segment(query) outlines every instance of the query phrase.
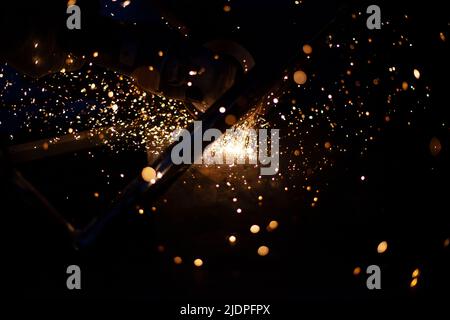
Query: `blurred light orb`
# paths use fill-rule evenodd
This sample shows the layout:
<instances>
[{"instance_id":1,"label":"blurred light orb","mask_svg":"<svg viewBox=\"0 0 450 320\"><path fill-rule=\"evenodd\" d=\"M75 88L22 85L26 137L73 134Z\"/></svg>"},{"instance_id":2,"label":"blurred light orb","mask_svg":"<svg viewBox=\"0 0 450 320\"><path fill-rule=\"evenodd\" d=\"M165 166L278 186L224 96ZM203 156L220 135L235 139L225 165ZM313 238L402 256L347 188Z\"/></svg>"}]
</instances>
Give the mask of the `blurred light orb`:
<instances>
[{"instance_id":1,"label":"blurred light orb","mask_svg":"<svg viewBox=\"0 0 450 320\"><path fill-rule=\"evenodd\" d=\"M237 120L236 116L235 116L231 114L230 114L225 117L225 123L230 126L234 125L235 123L236 125Z\"/></svg>"},{"instance_id":2,"label":"blurred light orb","mask_svg":"<svg viewBox=\"0 0 450 320\"><path fill-rule=\"evenodd\" d=\"M232 235L231 236L230 235L228 239L230 243L231 244L232 244L236 243L237 239L236 236Z\"/></svg>"},{"instance_id":3,"label":"blurred light orb","mask_svg":"<svg viewBox=\"0 0 450 320\"><path fill-rule=\"evenodd\" d=\"M203 263L202 259L197 258L197 259L194 260L194 264L196 267L200 267L204 264Z\"/></svg>"},{"instance_id":4,"label":"blurred light orb","mask_svg":"<svg viewBox=\"0 0 450 320\"><path fill-rule=\"evenodd\" d=\"M355 267L353 271L353 275L356 276L358 276L361 272L361 268L359 267Z\"/></svg>"},{"instance_id":5,"label":"blurred light orb","mask_svg":"<svg viewBox=\"0 0 450 320\"><path fill-rule=\"evenodd\" d=\"M174 263L178 265L182 263L182 258L178 256L177 256L173 258L174 262Z\"/></svg>"},{"instance_id":6,"label":"blurred light orb","mask_svg":"<svg viewBox=\"0 0 450 320\"><path fill-rule=\"evenodd\" d=\"M155 179L157 175L155 170L151 167L144 167L141 172L141 176L143 180L149 183L155 181Z\"/></svg>"},{"instance_id":7,"label":"blurred light orb","mask_svg":"<svg viewBox=\"0 0 450 320\"><path fill-rule=\"evenodd\" d=\"M260 231L260 227L257 225L252 225L250 228L250 232L254 234L258 233Z\"/></svg>"},{"instance_id":8,"label":"blurred light orb","mask_svg":"<svg viewBox=\"0 0 450 320\"><path fill-rule=\"evenodd\" d=\"M260 246L257 251L258 255L263 256L264 256L268 255L269 251L269 248L266 246Z\"/></svg>"},{"instance_id":9,"label":"blurred light orb","mask_svg":"<svg viewBox=\"0 0 450 320\"><path fill-rule=\"evenodd\" d=\"M311 54L313 50L312 47L308 44L304 44L302 48L304 53L308 55L310 55Z\"/></svg>"},{"instance_id":10,"label":"blurred light orb","mask_svg":"<svg viewBox=\"0 0 450 320\"><path fill-rule=\"evenodd\" d=\"M444 247L447 248L450 244L450 238L448 238L444 240Z\"/></svg>"},{"instance_id":11,"label":"blurred light orb","mask_svg":"<svg viewBox=\"0 0 450 320\"><path fill-rule=\"evenodd\" d=\"M385 252L386 252L386 251L388 247L388 243L385 241L383 241L379 243L377 247L377 252L381 254Z\"/></svg>"},{"instance_id":12,"label":"blurred light orb","mask_svg":"<svg viewBox=\"0 0 450 320\"><path fill-rule=\"evenodd\" d=\"M294 80L294 82L298 84L298 85L302 85L306 83L307 79L307 76L305 72L301 70L297 70L294 74L293 76Z\"/></svg>"},{"instance_id":13,"label":"blurred light orb","mask_svg":"<svg viewBox=\"0 0 450 320\"><path fill-rule=\"evenodd\" d=\"M270 221L270 222L267 229L269 230L267 231L272 231L276 229L277 227L278 229L278 225L279 225L277 221L275 220L274 220Z\"/></svg>"},{"instance_id":14,"label":"blurred light orb","mask_svg":"<svg viewBox=\"0 0 450 320\"><path fill-rule=\"evenodd\" d=\"M440 141L437 137L433 137L430 141L429 146L430 151L433 156L438 156L440 153L442 149L442 146Z\"/></svg>"}]
</instances>

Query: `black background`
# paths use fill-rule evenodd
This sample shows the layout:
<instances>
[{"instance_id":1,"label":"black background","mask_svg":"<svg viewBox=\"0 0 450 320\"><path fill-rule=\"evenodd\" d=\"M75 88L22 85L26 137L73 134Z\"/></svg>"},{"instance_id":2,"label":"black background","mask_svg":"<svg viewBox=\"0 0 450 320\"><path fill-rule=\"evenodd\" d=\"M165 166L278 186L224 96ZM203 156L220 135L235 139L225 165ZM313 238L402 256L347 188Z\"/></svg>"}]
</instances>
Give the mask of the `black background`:
<instances>
[{"instance_id":1,"label":"black background","mask_svg":"<svg viewBox=\"0 0 450 320\"><path fill-rule=\"evenodd\" d=\"M449 137L448 108L449 45L439 41L439 32L449 32L449 14L442 1L410 2L380 3L382 14L395 20L406 13L412 17L409 25L397 27L407 31L416 44L413 54L390 50L389 34L379 35L378 46L361 50L377 50L380 54L379 66L390 61L417 61L426 71L432 94L431 107L414 114L414 126L407 126L408 109L400 107L395 120L381 131L364 156L360 156L360 147L356 140L345 154L336 155L333 169L317 173L313 179L321 186L320 205L315 208L310 207L303 194L275 192L264 202L264 211L285 212L279 217L280 227L277 233L261 239L271 243L271 255L263 258L254 254L255 242L243 241L241 250L235 251L217 243L225 239L230 226L245 229L245 222L225 221L220 214L230 209L218 193L216 201L203 201L209 197L189 199L189 188L175 185L168 194L178 202L170 204L167 214L150 219L144 219L137 215L125 215L116 220L93 247L80 251L74 250L68 240L46 216L28 204L5 183L1 210L7 250L2 261L10 271L6 277L13 282L12 296L19 298L76 300L109 298L120 299L137 298L152 301L178 301L182 303L248 301L266 302L288 301L292 304L319 305L333 303L351 305L369 302L416 301L443 301L449 297L450 274L449 247L444 248L444 240L450 236L448 190ZM299 39L314 39L321 44L321 35L314 37L324 24L337 14L336 3L308 4L308 11L299 17L282 2L261 1L232 8L244 31L235 37L250 48L266 63L292 56L292 45ZM211 1L207 4L187 5L188 1L174 1L172 10L180 13L200 42L227 33L234 22L224 19L220 1ZM70 166L70 178L62 179L62 186L86 183L96 178L89 168L67 156L19 168L49 192L58 186L44 183L59 175L59 168ZM190 256L198 254L208 257L203 268L195 268L189 259L179 266L173 264L170 252L158 252L162 234L167 248L176 248ZM329 27L331 32L363 33L372 34L383 31L366 31L363 18L351 23L343 13L338 23ZM314 66L324 82L339 70L339 57L328 57L323 53ZM65 267L70 264L79 264L82 270L82 291L68 291L65 286ZM370 264L378 264L382 270L382 290L372 291L366 289L364 270ZM116 157L111 166L142 166L145 162L145 155L129 153ZM429 153L429 141L435 135L442 142L442 151L436 158ZM419 286L413 290L409 286L412 270L418 267L421 271ZM376 247L381 240L389 241L389 249L383 256L376 253ZM352 2L345 8L351 12L358 8L366 9L367 3ZM214 181L206 182L205 194L213 195ZM364 269L358 278L352 275L355 265ZM318 132L309 139L322 141L324 133ZM301 21L295 29L286 26L294 19ZM368 177L368 182L362 185L359 178L362 174ZM96 161L108 161L108 155L103 153ZM414 103L414 97L401 100L403 104ZM372 93L374 106L378 103L377 93ZM77 210L89 210L86 202ZM352 120L346 119L346 126L352 127ZM276 51L273 45L275 41L279 46ZM298 99L315 99L309 96Z\"/></svg>"}]
</instances>

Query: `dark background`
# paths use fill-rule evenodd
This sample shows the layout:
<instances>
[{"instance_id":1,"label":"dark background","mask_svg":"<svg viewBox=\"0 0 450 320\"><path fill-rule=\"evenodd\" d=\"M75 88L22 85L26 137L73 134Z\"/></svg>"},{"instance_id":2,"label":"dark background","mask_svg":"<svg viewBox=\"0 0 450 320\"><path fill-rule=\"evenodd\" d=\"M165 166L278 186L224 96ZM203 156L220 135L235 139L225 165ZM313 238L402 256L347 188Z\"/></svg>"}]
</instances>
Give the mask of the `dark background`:
<instances>
[{"instance_id":1,"label":"dark background","mask_svg":"<svg viewBox=\"0 0 450 320\"><path fill-rule=\"evenodd\" d=\"M14 297L30 299L138 299L192 303L196 301L226 302L237 301L276 302L356 305L365 302L443 301L449 297L450 274L449 247L443 244L450 235L448 191L449 135L448 103L449 67L449 15L442 2L416 3L412 2L380 3L383 21L388 18L392 24L370 32L365 26L365 2L351 2L343 5L331 2L305 2L304 8L296 12L288 1L231 2L231 17L224 15L221 1L209 1L207 5L185 1L171 1L169 7L185 21L199 42L227 35L245 46L262 62L283 64L297 55L298 42L312 43L314 60L305 65L318 77L306 90L296 92L284 87L277 109L269 113L268 120L281 129L282 145L291 151L300 143L293 137L283 137L283 129L288 130L278 115L289 108L289 101L294 97L308 105L320 99L320 86L338 87L344 64L352 57L373 59L373 64L360 67L351 77L352 82L370 83L375 76L381 77L383 84L375 89L354 85L352 93L367 102L368 108L376 116L370 123L341 111L337 92L334 117L345 129L332 133L333 144L344 146L347 151L326 155L334 165L324 170L310 169L307 183L304 174L287 172L283 181L273 184L266 180L257 190L264 194L264 204L258 205L255 194L242 189L237 191L246 215L240 218L227 213L235 210L229 191L215 190L216 181L224 181L216 171L208 175L194 167L157 202L158 212L148 218L133 214L125 214L113 222L96 244L86 250L74 250L70 242L55 224L2 180L2 208L7 251L4 262L10 270L6 277L14 282ZM90 185L100 185L95 167L128 168L131 176L145 165L146 154L131 152L113 156L101 151L96 159L86 164L88 156L68 155L24 165L18 168L63 211L94 217L106 203L92 203L78 191L79 200L67 207L58 196L61 190L93 190ZM385 123L385 93L393 90L388 76L380 76L392 62L398 66L419 65L423 77L415 92L398 96L392 122ZM314 151L315 142L322 144L331 136L324 124L313 130L299 129L305 149L311 148L311 157L323 158L323 151ZM354 36L360 38L374 37L375 45L361 45L357 52L326 50L328 33L344 43ZM82 270L82 291L68 291L65 286L65 267L70 264L79 264ZM380 265L382 272L382 290L369 291L365 285L365 268L372 264ZM268 218L275 218L281 225L275 232L249 235L248 228L255 220L263 227ZM315 208L311 207L311 195L300 187L284 191L285 186L305 186L309 183L320 189L320 202ZM377 136L369 145L361 137L346 138L346 134L367 127ZM414 42L414 49L393 49L392 43L403 33ZM442 143L442 151L435 157L430 152L429 143L434 136ZM256 256L256 248L262 243L267 243L271 251L267 257ZM239 235L237 245L231 248L225 240L231 229ZM421 272L418 286L410 289L411 273L417 267ZM389 243L388 251L380 256L375 249L383 239ZM416 108L412 114L409 106L423 106L422 98L427 92L432 92L426 108ZM196 256L203 257L205 265L198 269L191 263ZM172 259L177 254L184 258L183 264L175 265ZM281 159L283 169L292 155L288 154ZM351 12L363 12L359 19L351 19ZM352 274L356 266L363 268L359 277ZM444 32L448 40L440 41L439 32ZM234 32L235 24L241 25L242 32ZM319 32L333 18L335 22ZM150 208L154 203L150 201L142 205ZM5 163L3 172L7 175L9 168ZM256 181L249 170L249 181ZM410 17L406 23L402 17L406 14ZM367 177L363 184L359 178L363 175ZM202 186L202 191L194 190L198 184Z\"/></svg>"}]
</instances>

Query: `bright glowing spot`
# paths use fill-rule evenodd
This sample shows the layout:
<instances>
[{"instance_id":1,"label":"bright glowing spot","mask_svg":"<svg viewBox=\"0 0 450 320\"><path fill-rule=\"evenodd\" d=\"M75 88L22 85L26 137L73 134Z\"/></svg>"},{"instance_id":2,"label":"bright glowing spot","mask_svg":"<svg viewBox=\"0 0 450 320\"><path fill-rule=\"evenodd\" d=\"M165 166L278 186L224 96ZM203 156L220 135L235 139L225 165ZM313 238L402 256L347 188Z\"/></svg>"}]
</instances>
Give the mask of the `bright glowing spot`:
<instances>
[{"instance_id":1,"label":"bright glowing spot","mask_svg":"<svg viewBox=\"0 0 450 320\"><path fill-rule=\"evenodd\" d=\"M312 52L312 47L310 45L306 44L302 46L304 47L302 48L304 53L308 55L310 55Z\"/></svg>"},{"instance_id":2,"label":"bright glowing spot","mask_svg":"<svg viewBox=\"0 0 450 320\"><path fill-rule=\"evenodd\" d=\"M151 167L144 167L141 172L141 176L143 180L150 183L155 183L151 181L154 181L156 177L156 171Z\"/></svg>"},{"instance_id":3,"label":"bright glowing spot","mask_svg":"<svg viewBox=\"0 0 450 320\"><path fill-rule=\"evenodd\" d=\"M361 268L359 267L355 267L353 271L353 275L356 276L358 276L361 272Z\"/></svg>"},{"instance_id":4,"label":"bright glowing spot","mask_svg":"<svg viewBox=\"0 0 450 320\"><path fill-rule=\"evenodd\" d=\"M197 258L197 259L194 260L194 264L196 267L200 267L204 264L203 263L202 259Z\"/></svg>"},{"instance_id":5,"label":"bright glowing spot","mask_svg":"<svg viewBox=\"0 0 450 320\"><path fill-rule=\"evenodd\" d=\"M236 236L232 235L233 236L229 236L228 241L231 243L229 244L234 244L237 240Z\"/></svg>"},{"instance_id":6,"label":"bright glowing spot","mask_svg":"<svg viewBox=\"0 0 450 320\"><path fill-rule=\"evenodd\" d=\"M293 78L296 84L301 85L305 84L307 80L307 76L305 72L301 70L299 70L294 73Z\"/></svg>"},{"instance_id":7,"label":"bright glowing spot","mask_svg":"<svg viewBox=\"0 0 450 320\"><path fill-rule=\"evenodd\" d=\"M227 163L227 165L232 166L236 163L240 163L239 161L245 162L251 164L257 164L257 153L258 155L255 131L251 129L253 124L249 122L245 122L232 130L227 132L211 144L206 147L203 153L203 157L208 161L212 160L213 154L217 155L218 154L223 155L225 159L233 160Z\"/></svg>"},{"instance_id":8,"label":"bright glowing spot","mask_svg":"<svg viewBox=\"0 0 450 320\"><path fill-rule=\"evenodd\" d=\"M220 113L225 113L226 112L226 108L224 107L220 107L219 110Z\"/></svg>"},{"instance_id":9,"label":"bright glowing spot","mask_svg":"<svg viewBox=\"0 0 450 320\"><path fill-rule=\"evenodd\" d=\"M418 279L416 278L412 279L412 280L410 284L411 289L412 288L416 287L418 283Z\"/></svg>"},{"instance_id":10,"label":"bright glowing spot","mask_svg":"<svg viewBox=\"0 0 450 320\"><path fill-rule=\"evenodd\" d=\"M382 241L382 243L381 241L377 247L377 252L381 254L385 252L386 252L386 251L388 247L388 243L386 241Z\"/></svg>"},{"instance_id":11,"label":"bright glowing spot","mask_svg":"<svg viewBox=\"0 0 450 320\"><path fill-rule=\"evenodd\" d=\"M260 227L257 225L252 225L250 228L250 232L254 234L258 233L260 231Z\"/></svg>"},{"instance_id":12,"label":"bright glowing spot","mask_svg":"<svg viewBox=\"0 0 450 320\"><path fill-rule=\"evenodd\" d=\"M263 256L264 256L268 255L269 251L269 248L266 246L260 246L257 251L258 255Z\"/></svg>"},{"instance_id":13,"label":"bright glowing spot","mask_svg":"<svg viewBox=\"0 0 450 320\"><path fill-rule=\"evenodd\" d=\"M100 55L99 54L96 50L96 52L93 52L93 57L96 58Z\"/></svg>"},{"instance_id":14,"label":"bright glowing spot","mask_svg":"<svg viewBox=\"0 0 450 320\"><path fill-rule=\"evenodd\" d=\"M418 69L414 69L413 73L414 71L414 77L417 79L421 78L420 77L420 71Z\"/></svg>"},{"instance_id":15,"label":"bright glowing spot","mask_svg":"<svg viewBox=\"0 0 450 320\"><path fill-rule=\"evenodd\" d=\"M417 278L420 274L420 272L419 268L417 268L413 271L412 276L413 278Z\"/></svg>"},{"instance_id":16,"label":"bright glowing spot","mask_svg":"<svg viewBox=\"0 0 450 320\"><path fill-rule=\"evenodd\" d=\"M271 220L268 226L268 231L272 231L276 229L277 227L278 229L278 225L279 225L277 221L273 220L272 222Z\"/></svg>"}]
</instances>

